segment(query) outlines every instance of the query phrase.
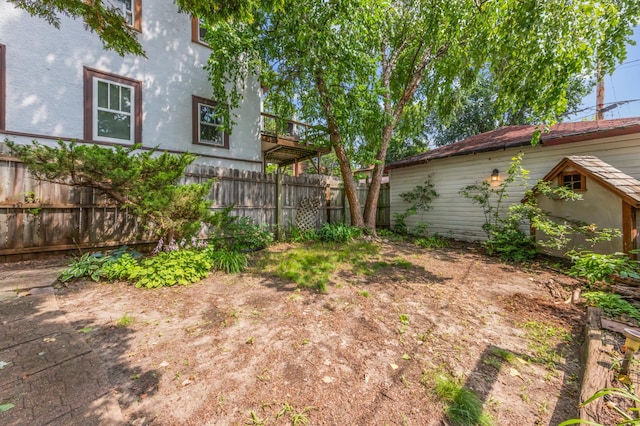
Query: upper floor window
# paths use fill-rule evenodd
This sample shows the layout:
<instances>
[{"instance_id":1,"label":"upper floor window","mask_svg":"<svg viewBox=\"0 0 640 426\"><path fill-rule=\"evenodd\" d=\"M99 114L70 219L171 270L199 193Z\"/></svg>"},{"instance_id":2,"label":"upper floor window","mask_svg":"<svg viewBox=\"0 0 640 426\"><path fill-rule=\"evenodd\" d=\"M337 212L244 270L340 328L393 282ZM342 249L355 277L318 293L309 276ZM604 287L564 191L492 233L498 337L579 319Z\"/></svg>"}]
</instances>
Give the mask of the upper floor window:
<instances>
[{"instance_id":1,"label":"upper floor window","mask_svg":"<svg viewBox=\"0 0 640 426\"><path fill-rule=\"evenodd\" d=\"M141 90L141 82L134 80L110 74L85 68L85 133L84 138L88 140L121 143L128 143L141 142L142 133Z\"/></svg>"},{"instance_id":2,"label":"upper floor window","mask_svg":"<svg viewBox=\"0 0 640 426\"><path fill-rule=\"evenodd\" d=\"M105 0L105 6L115 9L121 13L128 25L138 31L141 31L141 0Z\"/></svg>"},{"instance_id":3,"label":"upper floor window","mask_svg":"<svg viewBox=\"0 0 640 426\"><path fill-rule=\"evenodd\" d=\"M586 181L585 176L579 173L575 172L566 172L561 174L559 178L560 180L559 184L568 188L574 191L586 191Z\"/></svg>"},{"instance_id":4,"label":"upper floor window","mask_svg":"<svg viewBox=\"0 0 640 426\"><path fill-rule=\"evenodd\" d=\"M222 118L219 113L219 105L213 101L209 99L194 96L192 97L193 121L193 144L202 144L209 145L229 149L229 138L228 133L224 132Z\"/></svg>"},{"instance_id":5,"label":"upper floor window","mask_svg":"<svg viewBox=\"0 0 640 426\"><path fill-rule=\"evenodd\" d=\"M203 22L200 18L192 17L192 41L198 43L203 44L208 46L206 39L207 29L203 26Z\"/></svg>"}]
</instances>

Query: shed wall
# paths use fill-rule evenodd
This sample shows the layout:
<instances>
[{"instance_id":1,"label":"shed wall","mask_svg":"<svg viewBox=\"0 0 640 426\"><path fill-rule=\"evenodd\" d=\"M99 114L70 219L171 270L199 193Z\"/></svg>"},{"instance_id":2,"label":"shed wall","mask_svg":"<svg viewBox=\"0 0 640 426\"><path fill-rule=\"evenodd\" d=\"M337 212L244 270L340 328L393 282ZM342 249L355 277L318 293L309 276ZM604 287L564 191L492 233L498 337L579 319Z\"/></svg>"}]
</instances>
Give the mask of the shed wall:
<instances>
[{"instance_id":1,"label":"shed wall","mask_svg":"<svg viewBox=\"0 0 640 426\"><path fill-rule=\"evenodd\" d=\"M514 185L510 188L507 204L520 202L526 190L542 178L559 162L567 155L594 155L631 176L640 179L640 135L635 134L603 139L549 146L537 145L433 160L425 164L390 170L391 214L404 212L409 206L400 198L399 194L409 191L421 184L430 176L439 195L432 203L432 209L409 217L406 221L411 228L423 222L429 225L429 232L467 241L479 241L487 239L481 227L485 222L484 214L480 206L461 196L459 192L463 187L485 180L489 180L492 170L497 168L503 180L512 158L521 150L524 154L522 164L530 173L525 187Z\"/></svg>"},{"instance_id":2,"label":"shed wall","mask_svg":"<svg viewBox=\"0 0 640 426\"><path fill-rule=\"evenodd\" d=\"M622 231L622 203L621 199L596 181L587 177L586 182L586 191L580 192L582 200L573 201L553 200L543 196L538 197L539 206L544 210L548 211L557 217L569 217L573 219L583 221L589 224L595 224L600 228L614 228ZM576 236L568 248L581 247L600 253L611 253L623 251L622 237L615 238L608 242L601 242L591 248L589 243L581 236ZM539 240L545 240L545 235L538 230L535 237ZM563 255L567 250L559 251L549 251L555 255Z\"/></svg>"}]
</instances>

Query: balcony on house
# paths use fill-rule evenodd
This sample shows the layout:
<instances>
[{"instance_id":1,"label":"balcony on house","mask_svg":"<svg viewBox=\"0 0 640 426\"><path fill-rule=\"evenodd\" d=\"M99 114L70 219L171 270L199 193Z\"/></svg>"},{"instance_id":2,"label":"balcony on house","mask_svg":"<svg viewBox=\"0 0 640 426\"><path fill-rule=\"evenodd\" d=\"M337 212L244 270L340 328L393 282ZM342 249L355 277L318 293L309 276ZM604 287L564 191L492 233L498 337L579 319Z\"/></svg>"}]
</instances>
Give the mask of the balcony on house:
<instances>
[{"instance_id":1,"label":"balcony on house","mask_svg":"<svg viewBox=\"0 0 640 426\"><path fill-rule=\"evenodd\" d=\"M264 164L276 164L280 167L294 164L294 174L299 170L298 163L310 159L317 158L316 164L320 164L320 157L330 152L329 148L320 146L316 143L326 139L326 135L313 126L293 120L288 120L266 113L261 113L261 146Z\"/></svg>"}]
</instances>

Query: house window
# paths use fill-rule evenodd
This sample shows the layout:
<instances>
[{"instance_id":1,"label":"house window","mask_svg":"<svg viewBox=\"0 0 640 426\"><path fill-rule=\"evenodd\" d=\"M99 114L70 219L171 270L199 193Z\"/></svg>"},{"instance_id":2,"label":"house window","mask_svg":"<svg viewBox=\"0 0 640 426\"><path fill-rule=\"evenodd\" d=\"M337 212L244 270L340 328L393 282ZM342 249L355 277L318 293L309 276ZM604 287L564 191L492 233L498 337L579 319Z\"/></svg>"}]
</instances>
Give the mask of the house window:
<instances>
[{"instance_id":1,"label":"house window","mask_svg":"<svg viewBox=\"0 0 640 426\"><path fill-rule=\"evenodd\" d=\"M193 133L193 144L200 144L209 145L227 149L229 148L229 140L228 133L224 132L222 118L219 113L219 105L210 99L194 96L192 97Z\"/></svg>"},{"instance_id":2,"label":"house window","mask_svg":"<svg viewBox=\"0 0 640 426\"><path fill-rule=\"evenodd\" d=\"M579 173L571 172L566 173L562 173L559 178L560 180L559 184L568 188L574 191L586 191L586 181L585 176Z\"/></svg>"},{"instance_id":3,"label":"house window","mask_svg":"<svg viewBox=\"0 0 640 426\"><path fill-rule=\"evenodd\" d=\"M5 120L6 112L6 73L6 46L0 43L0 129L5 129L6 124Z\"/></svg>"},{"instance_id":4,"label":"house window","mask_svg":"<svg viewBox=\"0 0 640 426\"><path fill-rule=\"evenodd\" d=\"M209 46L206 42L206 38L207 30L202 25L202 20L192 16L192 41L198 43Z\"/></svg>"},{"instance_id":5,"label":"house window","mask_svg":"<svg viewBox=\"0 0 640 426\"><path fill-rule=\"evenodd\" d=\"M125 18L126 23L137 31L141 31L141 0L105 0L105 4L106 6L116 10Z\"/></svg>"},{"instance_id":6,"label":"house window","mask_svg":"<svg viewBox=\"0 0 640 426\"><path fill-rule=\"evenodd\" d=\"M123 77L85 68L85 80L84 84L85 102L85 140L119 143L128 143L141 142L142 137L141 82Z\"/></svg>"}]
</instances>

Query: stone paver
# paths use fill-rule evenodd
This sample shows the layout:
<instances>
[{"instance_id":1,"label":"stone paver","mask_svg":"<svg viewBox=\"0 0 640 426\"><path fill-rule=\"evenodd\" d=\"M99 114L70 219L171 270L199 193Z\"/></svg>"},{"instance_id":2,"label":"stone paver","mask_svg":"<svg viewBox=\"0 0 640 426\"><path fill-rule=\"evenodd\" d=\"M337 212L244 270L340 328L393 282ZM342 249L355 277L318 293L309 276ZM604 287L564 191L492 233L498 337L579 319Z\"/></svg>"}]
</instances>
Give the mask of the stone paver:
<instances>
[{"instance_id":1,"label":"stone paver","mask_svg":"<svg viewBox=\"0 0 640 426\"><path fill-rule=\"evenodd\" d=\"M32 270L16 270L0 275L0 404L14 404L13 408L0 413L0 425L120 425L125 423L116 398L112 393L106 372L98 357L87 344L80 333L71 326L58 306L52 286L61 268L52 267Z\"/></svg>"}]
</instances>

